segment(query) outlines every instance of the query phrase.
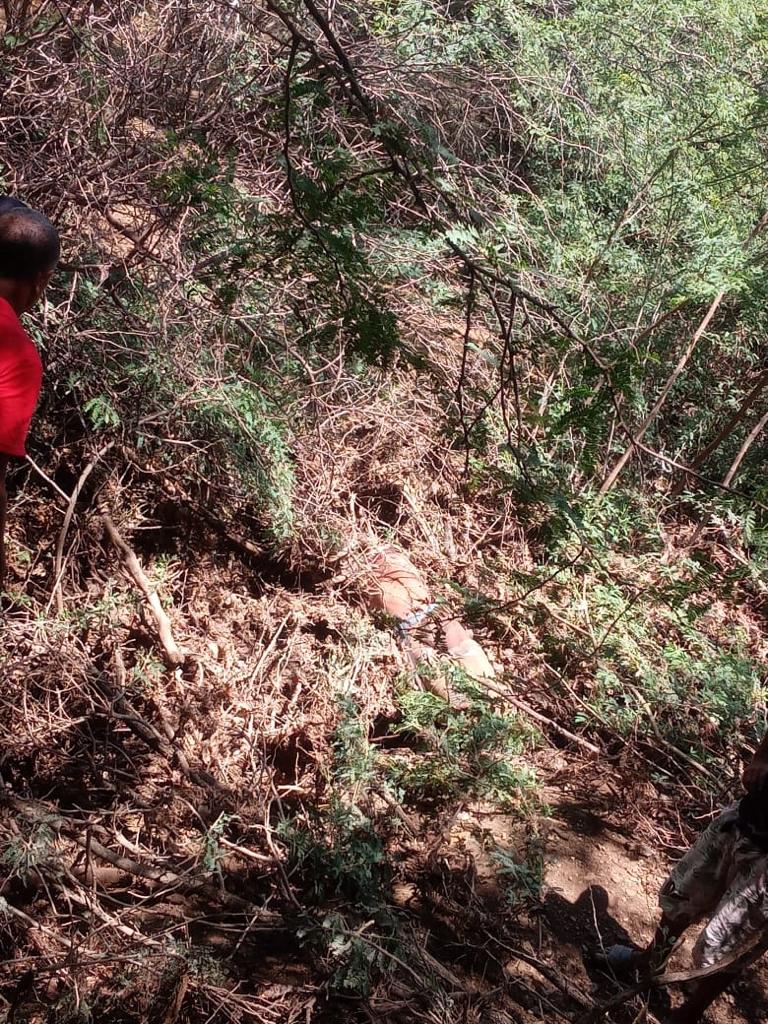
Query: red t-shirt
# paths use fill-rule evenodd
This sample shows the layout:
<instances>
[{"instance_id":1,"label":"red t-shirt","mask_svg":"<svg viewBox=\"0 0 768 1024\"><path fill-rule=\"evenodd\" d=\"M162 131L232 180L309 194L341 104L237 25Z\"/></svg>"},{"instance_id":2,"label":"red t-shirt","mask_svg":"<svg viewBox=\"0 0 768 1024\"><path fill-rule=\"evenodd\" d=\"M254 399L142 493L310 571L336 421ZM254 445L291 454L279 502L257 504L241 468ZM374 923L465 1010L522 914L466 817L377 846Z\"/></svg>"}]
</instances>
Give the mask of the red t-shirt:
<instances>
[{"instance_id":1,"label":"red t-shirt","mask_svg":"<svg viewBox=\"0 0 768 1024\"><path fill-rule=\"evenodd\" d=\"M24 457L26 438L39 396L42 382L42 364L34 343L24 330L14 310L6 300L0 298L0 454Z\"/></svg>"}]
</instances>

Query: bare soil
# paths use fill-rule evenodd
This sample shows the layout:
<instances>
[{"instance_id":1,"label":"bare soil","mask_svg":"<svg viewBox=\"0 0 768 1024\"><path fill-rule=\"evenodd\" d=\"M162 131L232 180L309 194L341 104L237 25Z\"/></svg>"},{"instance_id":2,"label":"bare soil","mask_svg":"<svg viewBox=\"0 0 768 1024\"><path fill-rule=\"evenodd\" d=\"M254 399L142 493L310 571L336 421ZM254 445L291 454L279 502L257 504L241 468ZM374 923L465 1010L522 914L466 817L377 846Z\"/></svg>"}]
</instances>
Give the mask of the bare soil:
<instances>
[{"instance_id":1,"label":"bare soil","mask_svg":"<svg viewBox=\"0 0 768 1024\"><path fill-rule=\"evenodd\" d=\"M642 946L652 938L658 916L657 893L676 857L643 840L634 826L631 808L601 808L601 800L591 800L587 791L574 796L556 789L549 792L552 810L546 825L543 928L539 951L547 951L559 972L599 1000L617 989L616 980L596 961L595 952L618 942ZM768 1015L766 964L762 963L747 971L734 987L712 1007L706 1019L711 1024L760 1024ZM671 970L684 970L691 967L690 953L698 931L694 928L670 962ZM653 993L649 1006L661 1018L665 1010L681 1001L679 991Z\"/></svg>"},{"instance_id":2,"label":"bare soil","mask_svg":"<svg viewBox=\"0 0 768 1024\"><path fill-rule=\"evenodd\" d=\"M136 940L151 950L155 935L169 936L226 963L227 984L215 973L176 983L181 998L175 1013L140 1009L161 1004L168 966L134 976L84 969L76 982L106 1006L98 1022L238 1020L366 1024L528 1024L579 1020L592 1001L600 1005L623 987L594 957L602 947L621 941L645 943L655 930L657 888L710 812L699 790L688 800L685 777L654 783L654 768L627 744L597 759L543 724L541 743L529 758L539 777L541 807L512 814L472 801L451 810L405 807L416 834L387 837L392 898L442 999L417 990L405 969L363 1000L333 990L328 963L317 964L294 934L259 926L255 909L295 916L290 894L309 891L313 879L285 873L277 864L290 861L275 829L281 818L327 811L340 692L354 692L363 731L386 756L397 715L393 693L406 664L390 624L365 613L353 590L330 570L311 572L268 560L242 560L213 535L193 535L182 522L146 535L138 554L167 602L178 642L191 654L186 667L169 672L159 659L153 624L102 544L95 517L84 527L82 544L106 570L84 575L78 604L93 609L81 629L56 629L20 605L6 617L6 671L0 675L0 704L7 727L0 764L7 800L35 801L64 821L53 856L30 882L9 869L0 881L0 893L40 928L16 919L0 947L8 959L0 994L19 1004L18 1022L69 1021L53 1012L69 982L38 974L22 992L18 972L26 962L57 964L65 939L134 959ZM492 653L511 679L520 679L520 696L553 721L573 722L528 652L532 625L513 623ZM765 966L757 965L711 1011L708 1024L760 1024L768 1015ZM87 818L99 843L132 862L173 871L176 876L160 894L130 871L94 863L76 842ZM542 885L521 898L508 883L499 850L522 863L543 859ZM184 877L199 878L205 838L223 823L224 846L206 877L207 893L183 891ZM0 801L0 832L4 852L21 842L17 809ZM25 579L15 580L38 611L48 602L47 575L38 578L33 562ZM414 537L433 579L444 578L435 516L431 546ZM223 891L247 902L248 923L214 904ZM681 998L677 990L651 993L650 1012L660 1017ZM488 583L473 576L483 557L471 555L460 570L462 584L484 590ZM118 678L121 660L130 708L101 683ZM636 1001L612 1015L616 1024L642 1021ZM691 941L677 954L680 967L687 965ZM340 900L331 900L323 912L347 911ZM106 921L90 913L88 899L109 916ZM381 794L371 794L369 811L375 816Z\"/></svg>"}]
</instances>

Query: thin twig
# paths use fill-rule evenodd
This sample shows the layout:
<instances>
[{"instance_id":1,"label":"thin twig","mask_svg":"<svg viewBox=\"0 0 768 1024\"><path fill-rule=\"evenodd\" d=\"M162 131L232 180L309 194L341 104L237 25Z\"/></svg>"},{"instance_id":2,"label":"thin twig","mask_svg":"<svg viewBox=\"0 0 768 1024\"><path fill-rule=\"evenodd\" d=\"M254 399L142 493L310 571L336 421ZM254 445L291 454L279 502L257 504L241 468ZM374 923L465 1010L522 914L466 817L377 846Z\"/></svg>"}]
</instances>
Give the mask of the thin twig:
<instances>
[{"instance_id":1,"label":"thin twig","mask_svg":"<svg viewBox=\"0 0 768 1024\"><path fill-rule=\"evenodd\" d=\"M63 570L63 555L64 547L79 496L88 478L101 458L115 445L111 442L101 448L86 466L82 472L72 493L68 500L68 505L64 519L57 542L54 565L54 584L52 592L52 599L56 602L58 614L64 613L64 606L61 585Z\"/></svg>"}]
</instances>

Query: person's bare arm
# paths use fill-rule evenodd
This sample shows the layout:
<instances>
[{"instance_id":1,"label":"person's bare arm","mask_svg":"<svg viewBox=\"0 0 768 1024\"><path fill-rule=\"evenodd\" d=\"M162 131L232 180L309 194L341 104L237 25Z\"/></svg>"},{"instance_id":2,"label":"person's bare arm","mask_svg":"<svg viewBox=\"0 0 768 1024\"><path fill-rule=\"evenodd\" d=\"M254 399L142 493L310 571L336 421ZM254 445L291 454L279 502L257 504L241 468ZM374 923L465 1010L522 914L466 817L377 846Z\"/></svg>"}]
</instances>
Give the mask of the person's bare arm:
<instances>
[{"instance_id":1,"label":"person's bare arm","mask_svg":"<svg viewBox=\"0 0 768 1024\"><path fill-rule=\"evenodd\" d=\"M0 595L4 591L5 583L6 557L5 559L5 536L7 508L6 472L9 459L8 456L0 454Z\"/></svg>"}]
</instances>

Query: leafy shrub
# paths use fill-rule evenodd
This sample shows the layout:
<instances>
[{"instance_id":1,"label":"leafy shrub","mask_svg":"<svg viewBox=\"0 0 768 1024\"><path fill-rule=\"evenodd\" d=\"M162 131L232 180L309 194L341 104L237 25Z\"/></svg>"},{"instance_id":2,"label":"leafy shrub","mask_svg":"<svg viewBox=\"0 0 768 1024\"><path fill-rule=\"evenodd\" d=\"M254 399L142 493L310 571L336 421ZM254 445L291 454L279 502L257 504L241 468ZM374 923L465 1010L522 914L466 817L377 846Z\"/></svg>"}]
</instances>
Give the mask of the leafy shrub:
<instances>
[{"instance_id":1,"label":"leafy shrub","mask_svg":"<svg viewBox=\"0 0 768 1024\"><path fill-rule=\"evenodd\" d=\"M410 689L402 689L397 700L403 718L396 730L401 734L412 734L418 742L413 755L389 758L389 779L403 798L417 803L425 799L445 800L470 797L487 798L505 806L518 801L535 791L535 776L521 759L531 739L531 730L519 717L499 712L478 685L456 671L453 682L469 699L470 707L464 711L454 710L441 698L429 692Z\"/></svg>"}]
</instances>

